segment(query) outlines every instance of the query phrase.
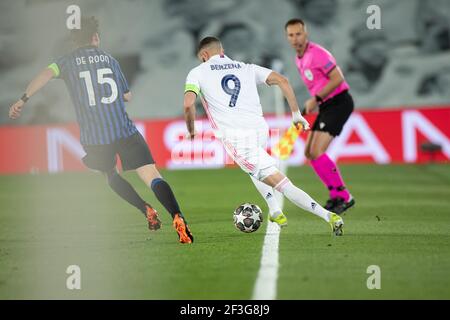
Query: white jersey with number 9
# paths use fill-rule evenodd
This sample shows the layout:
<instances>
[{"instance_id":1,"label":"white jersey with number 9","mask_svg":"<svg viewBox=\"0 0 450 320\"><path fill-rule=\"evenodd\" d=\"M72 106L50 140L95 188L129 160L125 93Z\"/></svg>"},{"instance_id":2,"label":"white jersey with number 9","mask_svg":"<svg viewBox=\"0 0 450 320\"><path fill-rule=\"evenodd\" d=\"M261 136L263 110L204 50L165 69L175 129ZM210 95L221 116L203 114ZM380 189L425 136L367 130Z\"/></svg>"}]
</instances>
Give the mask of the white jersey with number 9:
<instances>
[{"instance_id":1,"label":"white jersey with number 9","mask_svg":"<svg viewBox=\"0 0 450 320\"><path fill-rule=\"evenodd\" d=\"M191 70L187 77L186 83L185 92L191 91L201 95L205 109L213 127L218 130L239 129L266 129L267 125L264 119L259 96L257 89L257 85L265 83L272 70L252 64L247 64L232 60L226 56L215 55L206 62Z\"/></svg>"}]
</instances>

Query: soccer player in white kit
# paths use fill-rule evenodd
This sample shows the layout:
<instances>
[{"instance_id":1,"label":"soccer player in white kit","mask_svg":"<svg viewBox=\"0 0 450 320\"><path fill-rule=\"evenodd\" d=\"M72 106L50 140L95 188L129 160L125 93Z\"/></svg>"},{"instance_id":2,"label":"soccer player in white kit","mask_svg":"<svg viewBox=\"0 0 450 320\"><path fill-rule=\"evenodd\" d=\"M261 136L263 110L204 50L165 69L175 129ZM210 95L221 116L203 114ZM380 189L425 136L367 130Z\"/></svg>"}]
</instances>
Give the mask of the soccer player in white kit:
<instances>
[{"instance_id":1,"label":"soccer player in white kit","mask_svg":"<svg viewBox=\"0 0 450 320\"><path fill-rule=\"evenodd\" d=\"M329 223L335 235L342 235L344 222L341 217L323 208L305 192L293 185L291 181L278 170L275 160L267 152L265 148L268 137L268 126L264 118L257 89L258 84L275 85L279 86L291 109L294 123L303 126L305 130L309 130L309 123L301 115L293 89L286 78L272 70L255 65L231 60L225 54L220 40L214 37L206 37L200 42L197 53L198 57L203 63L190 71L186 81L184 101L184 111L189 136L192 140L196 136L195 125L195 101L199 95L217 138L221 140L227 152L242 169L249 174L256 187L268 204L270 220L282 226L287 225L287 220L275 198L273 188L280 192L295 205L320 217Z\"/></svg>"}]
</instances>

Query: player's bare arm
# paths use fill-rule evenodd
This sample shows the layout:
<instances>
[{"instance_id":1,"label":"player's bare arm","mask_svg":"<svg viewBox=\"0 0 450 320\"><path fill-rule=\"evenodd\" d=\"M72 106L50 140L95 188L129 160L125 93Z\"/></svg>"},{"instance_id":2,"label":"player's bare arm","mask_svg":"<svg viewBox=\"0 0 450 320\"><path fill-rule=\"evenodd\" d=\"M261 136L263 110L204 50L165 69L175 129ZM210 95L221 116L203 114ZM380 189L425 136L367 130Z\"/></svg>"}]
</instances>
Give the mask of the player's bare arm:
<instances>
[{"instance_id":1,"label":"player's bare arm","mask_svg":"<svg viewBox=\"0 0 450 320\"><path fill-rule=\"evenodd\" d=\"M329 74L329 81L325 87L320 91L316 97L311 98L305 102L305 108L306 114L308 114L314 111L318 106L319 102L317 96L321 99L324 99L337 88L340 86L343 81L344 83L344 78L338 67L335 67Z\"/></svg>"},{"instance_id":2,"label":"player's bare arm","mask_svg":"<svg viewBox=\"0 0 450 320\"><path fill-rule=\"evenodd\" d=\"M301 116L300 111L296 97L294 91L287 78L280 74L276 72L272 72L267 79L266 82L269 86L275 85L279 86L283 94L287 101L292 113L293 118L293 122L297 125L298 123L302 124L304 130L308 130L310 126L306 119Z\"/></svg>"},{"instance_id":3,"label":"player's bare arm","mask_svg":"<svg viewBox=\"0 0 450 320\"><path fill-rule=\"evenodd\" d=\"M29 98L30 98L40 90L54 77L54 73L52 69L46 68L37 75L30 83L27 88L23 97L11 106L9 112L9 117L13 120L19 119L23 107Z\"/></svg>"},{"instance_id":4,"label":"player's bare arm","mask_svg":"<svg viewBox=\"0 0 450 320\"><path fill-rule=\"evenodd\" d=\"M196 134L195 129L195 103L197 95L193 92L189 91L185 93L184 100L184 112L186 124L189 135L191 139L195 137Z\"/></svg>"},{"instance_id":5,"label":"player's bare arm","mask_svg":"<svg viewBox=\"0 0 450 320\"><path fill-rule=\"evenodd\" d=\"M283 94L287 101L292 112L297 112L299 111L299 107L292 87L290 84L288 79L280 74L276 72L272 72L267 79L266 83L270 86L275 85L279 86L282 91Z\"/></svg>"}]
</instances>

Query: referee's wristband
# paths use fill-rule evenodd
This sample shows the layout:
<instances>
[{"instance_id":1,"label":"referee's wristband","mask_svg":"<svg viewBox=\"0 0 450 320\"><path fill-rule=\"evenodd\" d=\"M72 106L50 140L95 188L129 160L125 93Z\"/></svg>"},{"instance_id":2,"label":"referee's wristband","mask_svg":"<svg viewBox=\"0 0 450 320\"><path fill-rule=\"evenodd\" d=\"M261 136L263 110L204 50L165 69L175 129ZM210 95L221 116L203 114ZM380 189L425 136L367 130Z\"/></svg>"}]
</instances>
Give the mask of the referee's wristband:
<instances>
[{"instance_id":1,"label":"referee's wristband","mask_svg":"<svg viewBox=\"0 0 450 320\"><path fill-rule=\"evenodd\" d=\"M320 104L323 103L323 99L318 95L315 96L316 101Z\"/></svg>"},{"instance_id":2,"label":"referee's wristband","mask_svg":"<svg viewBox=\"0 0 450 320\"><path fill-rule=\"evenodd\" d=\"M26 93L24 93L20 100L21 100L25 103L28 102L29 98Z\"/></svg>"}]
</instances>

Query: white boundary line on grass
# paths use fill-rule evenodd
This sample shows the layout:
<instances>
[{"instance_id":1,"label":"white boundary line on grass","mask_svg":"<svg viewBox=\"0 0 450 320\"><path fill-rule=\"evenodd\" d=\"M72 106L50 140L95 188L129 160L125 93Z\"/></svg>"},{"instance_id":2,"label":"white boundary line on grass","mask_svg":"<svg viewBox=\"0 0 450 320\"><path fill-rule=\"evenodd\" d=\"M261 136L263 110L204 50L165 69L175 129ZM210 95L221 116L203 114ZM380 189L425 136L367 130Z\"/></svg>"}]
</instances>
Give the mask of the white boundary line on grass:
<instances>
[{"instance_id":1,"label":"white boundary line on grass","mask_svg":"<svg viewBox=\"0 0 450 320\"><path fill-rule=\"evenodd\" d=\"M277 290L278 268L279 267L278 256L280 227L275 223L269 221L268 224L263 246L260 268L258 274L253 293L252 300L272 300L276 299Z\"/></svg>"},{"instance_id":2,"label":"white boundary line on grass","mask_svg":"<svg viewBox=\"0 0 450 320\"><path fill-rule=\"evenodd\" d=\"M277 286L279 263L279 243L280 227L275 223L268 221L266 233L262 250L262 254L259 272L258 273L256 282L254 287L252 299L255 300L275 300L277 295ZM275 190L275 195L282 209L283 209L284 198L282 194L276 191ZM287 169L287 165L285 161L280 161L280 171L286 173Z\"/></svg>"}]
</instances>

